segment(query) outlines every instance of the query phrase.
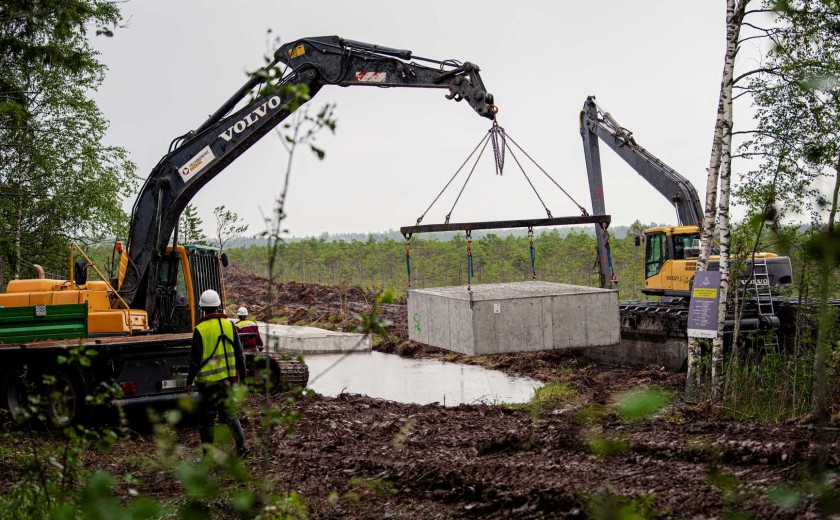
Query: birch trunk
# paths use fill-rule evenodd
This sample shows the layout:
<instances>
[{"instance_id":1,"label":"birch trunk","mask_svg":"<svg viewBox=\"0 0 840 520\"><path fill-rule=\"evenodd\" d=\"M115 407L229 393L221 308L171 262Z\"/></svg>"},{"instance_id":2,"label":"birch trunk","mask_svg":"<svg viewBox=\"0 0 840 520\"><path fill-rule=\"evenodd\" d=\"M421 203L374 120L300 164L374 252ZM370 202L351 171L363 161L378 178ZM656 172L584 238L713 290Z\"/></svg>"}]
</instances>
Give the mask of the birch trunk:
<instances>
[{"instance_id":1,"label":"birch trunk","mask_svg":"<svg viewBox=\"0 0 840 520\"><path fill-rule=\"evenodd\" d=\"M735 59L737 55L740 30L749 0L740 0L736 6L734 0L728 0L727 9L727 48L721 92L724 119L722 125L721 165L719 178L720 188L720 197L718 210L720 229L720 271L721 275L720 302L718 317L718 334L712 345L712 400L722 399L723 381L723 342L729 286L730 227L729 208L732 154L733 102L732 97Z\"/></svg>"},{"instance_id":2,"label":"birch trunk","mask_svg":"<svg viewBox=\"0 0 840 520\"><path fill-rule=\"evenodd\" d=\"M707 268L709 259L716 213L717 197L717 189L721 154L722 136L723 108L722 88L721 88L711 154L709 167L707 171L707 179L705 211L701 232L701 245L696 270L701 271ZM701 356L701 339L692 337L687 340L687 371L685 397L684 398L687 403L697 403L701 400L702 382L702 376L699 363Z\"/></svg>"},{"instance_id":3,"label":"birch trunk","mask_svg":"<svg viewBox=\"0 0 840 520\"><path fill-rule=\"evenodd\" d=\"M719 294L718 323L718 333L712 344L711 382L712 386L712 400L716 401L722 398L723 392L723 367L724 363L723 340L727 310L730 268L729 263L730 239L729 205L731 170L731 125L732 109L731 111L731 96L728 113L729 120L724 126L724 141L721 153L722 157L719 182L720 186L720 196L718 209L720 236L720 265L721 282Z\"/></svg>"},{"instance_id":4,"label":"birch trunk","mask_svg":"<svg viewBox=\"0 0 840 520\"><path fill-rule=\"evenodd\" d=\"M740 29L746 6L750 0L741 0L736 4L736 0L726 0L726 46L716 123L709 168L707 174L706 204L701 236L701 249L697 264L697 271L707 269L712 244L717 204L717 195L718 183L722 175L726 175L726 187L721 186L721 207L726 209L724 215L726 230L727 252L722 251L721 264L722 283L721 290L721 304L723 314L719 314L718 337L723 338L720 328L725 319L725 298L727 283L725 276L728 272L728 233L729 182L731 155L732 107L732 86L734 74L734 66ZM688 369L685 398L687 402L699 402L702 389L701 373L699 369L700 349L700 340L696 338L688 338ZM713 382L720 380L723 355L721 342L717 352L721 366L714 370L715 350L713 345Z\"/></svg>"}]
</instances>

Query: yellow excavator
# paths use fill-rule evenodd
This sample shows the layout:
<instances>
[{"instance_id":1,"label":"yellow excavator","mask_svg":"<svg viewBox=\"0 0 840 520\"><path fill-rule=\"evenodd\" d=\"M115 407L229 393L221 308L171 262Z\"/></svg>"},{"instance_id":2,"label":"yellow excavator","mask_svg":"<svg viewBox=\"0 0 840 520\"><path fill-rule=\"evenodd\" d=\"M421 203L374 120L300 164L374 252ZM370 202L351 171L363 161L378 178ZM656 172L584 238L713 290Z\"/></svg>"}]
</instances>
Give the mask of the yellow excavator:
<instances>
[{"instance_id":1,"label":"yellow excavator","mask_svg":"<svg viewBox=\"0 0 840 520\"><path fill-rule=\"evenodd\" d=\"M643 294L673 297L689 297L699 254L700 229L704 216L703 207L693 185L685 178L637 143L630 131L623 127L608 113L603 111L595 102L594 96L589 96L580 112L580 131L582 136L593 210L594 214L605 214L605 206L598 138L602 141L634 169L643 178L673 204L679 225L649 228L644 231L644 237L636 237L636 245L645 244L644 281ZM771 253L759 252L747 259L747 268L741 277L752 279L754 283L765 283L773 287L792 283L791 259ZM606 229L596 225L599 255L598 259L602 287L612 288L617 282L614 275ZM708 270L719 270L719 256L711 255Z\"/></svg>"}]
</instances>

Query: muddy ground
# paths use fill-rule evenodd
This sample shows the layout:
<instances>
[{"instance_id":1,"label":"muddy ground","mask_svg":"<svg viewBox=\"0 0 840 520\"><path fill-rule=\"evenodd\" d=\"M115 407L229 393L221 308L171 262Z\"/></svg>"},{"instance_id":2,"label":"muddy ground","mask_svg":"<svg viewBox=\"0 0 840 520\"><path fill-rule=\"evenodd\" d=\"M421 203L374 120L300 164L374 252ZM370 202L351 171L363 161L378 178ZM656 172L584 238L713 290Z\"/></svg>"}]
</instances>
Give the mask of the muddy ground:
<instances>
[{"instance_id":1,"label":"muddy ground","mask_svg":"<svg viewBox=\"0 0 840 520\"><path fill-rule=\"evenodd\" d=\"M479 365L558 384L570 392L544 409L514 410L491 406L412 406L353 396L308 399L300 404L303 418L295 437L281 441L292 457L276 456L278 476L320 505L315 509L323 516L420 516L573 517L597 514L598 504L622 502L606 498L613 494L635 499L639 510L649 503L651 512L674 517L715 516L742 511L758 517L820 516L812 495L790 510L779 507L768 496L782 487L802 489L818 461L827 459L829 468L838 468L838 430L836 422L821 431L806 419L783 425L746 423L719 419L721 411L686 408L678 398L686 376L656 367L635 370L598 365L565 353L551 352L469 357L408 341L405 307L399 304L382 306L382 315L392 322L388 339L375 345L377 350L409 357L428 357ZM369 311L375 295L357 289L277 284L274 316L259 315L267 283L234 271L229 280L231 302L245 301L254 306L260 319L271 319L279 313L290 323L303 322L350 331L356 322L346 314ZM631 389L657 387L673 395L672 405L652 420L635 423L624 421L613 411L615 402ZM394 496L377 499L370 510L356 510L348 504L331 505L322 499L332 489L347 491L347 474L394 483Z\"/></svg>"},{"instance_id":2,"label":"muddy ground","mask_svg":"<svg viewBox=\"0 0 840 520\"><path fill-rule=\"evenodd\" d=\"M540 404L518 407L475 405L453 407L401 404L355 395L304 397L292 407L301 414L291 436L278 429L269 435L251 419L243 421L253 452L246 462L255 475L271 478L281 492L295 491L304 498L309 518L705 518L739 514L759 518L821 518L827 504L837 505L836 480L821 488L814 483L822 460L831 472L840 465L838 424L819 429L805 420L782 424L758 424L721 419L720 411L684 407L678 398L685 376L654 367L638 370L599 366L563 353L541 353L469 358L408 342L404 305L384 305L384 315L395 324L377 349L405 356L419 356L474 363L555 383L555 394ZM235 272L228 274L228 301L235 307L246 303L258 318L348 330L357 324L351 312L366 312L374 296L363 291L295 284L277 285L271 315L265 312L265 282ZM176 503L185 492L174 476L173 464L196 457L198 442L195 426L178 428L176 437L184 448L167 459L148 429L134 423L131 439L119 441L111 454L86 453L85 464L118 474L130 473L140 480L138 492ZM623 393L638 387L657 387L674 396L671 405L647 420L631 421L615 412ZM237 518L227 501L218 499L209 506L216 517ZM6 465L7 488L21 469ZM252 408L258 408L263 398L251 397Z\"/></svg>"}]
</instances>

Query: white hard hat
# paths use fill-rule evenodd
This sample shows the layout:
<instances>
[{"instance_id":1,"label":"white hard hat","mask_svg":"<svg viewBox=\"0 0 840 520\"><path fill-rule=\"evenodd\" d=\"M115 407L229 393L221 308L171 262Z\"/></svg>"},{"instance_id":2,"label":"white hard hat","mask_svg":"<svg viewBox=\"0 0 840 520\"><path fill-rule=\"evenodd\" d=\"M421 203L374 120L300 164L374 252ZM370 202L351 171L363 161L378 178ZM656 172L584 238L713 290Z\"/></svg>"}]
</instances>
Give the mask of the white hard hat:
<instances>
[{"instance_id":1,"label":"white hard hat","mask_svg":"<svg viewBox=\"0 0 840 520\"><path fill-rule=\"evenodd\" d=\"M249 313L248 309L244 307L240 307L237 311L237 316L242 317L246 317L250 314Z\"/></svg>"},{"instance_id":2,"label":"white hard hat","mask_svg":"<svg viewBox=\"0 0 840 520\"><path fill-rule=\"evenodd\" d=\"M199 307L204 308L218 308L221 304L221 299L218 293L215 290L209 289L203 292L200 297L199 303Z\"/></svg>"}]
</instances>

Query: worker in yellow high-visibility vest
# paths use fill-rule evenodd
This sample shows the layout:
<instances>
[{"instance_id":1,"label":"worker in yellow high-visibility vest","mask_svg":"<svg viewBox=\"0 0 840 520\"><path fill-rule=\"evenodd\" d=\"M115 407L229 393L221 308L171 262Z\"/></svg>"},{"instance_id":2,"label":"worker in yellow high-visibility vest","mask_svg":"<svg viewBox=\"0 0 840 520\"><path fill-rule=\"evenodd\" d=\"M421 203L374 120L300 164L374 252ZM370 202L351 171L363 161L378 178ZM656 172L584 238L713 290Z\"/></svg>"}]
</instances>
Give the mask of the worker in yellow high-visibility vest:
<instances>
[{"instance_id":1,"label":"worker in yellow high-visibility vest","mask_svg":"<svg viewBox=\"0 0 840 520\"><path fill-rule=\"evenodd\" d=\"M223 312L219 312L222 301L215 290L206 290L200 296L199 305L205 315L194 330L189 369L187 377L187 391L191 392L194 380L199 394L199 431L202 444L212 444L213 440L212 428L216 416L229 427L236 444L236 451L239 456L245 456L247 452L243 432L236 411L229 408L229 391L233 383L244 380L245 366L242 346L236 328Z\"/></svg>"}]
</instances>

